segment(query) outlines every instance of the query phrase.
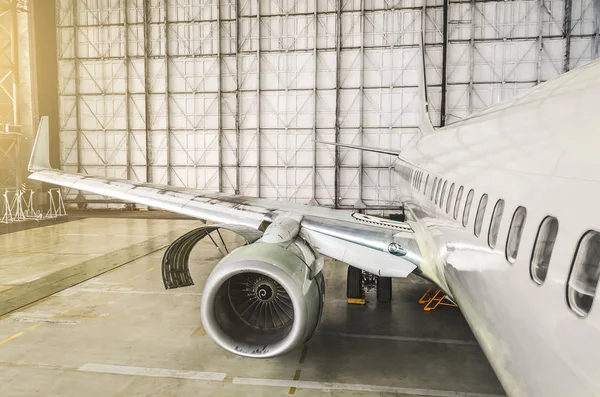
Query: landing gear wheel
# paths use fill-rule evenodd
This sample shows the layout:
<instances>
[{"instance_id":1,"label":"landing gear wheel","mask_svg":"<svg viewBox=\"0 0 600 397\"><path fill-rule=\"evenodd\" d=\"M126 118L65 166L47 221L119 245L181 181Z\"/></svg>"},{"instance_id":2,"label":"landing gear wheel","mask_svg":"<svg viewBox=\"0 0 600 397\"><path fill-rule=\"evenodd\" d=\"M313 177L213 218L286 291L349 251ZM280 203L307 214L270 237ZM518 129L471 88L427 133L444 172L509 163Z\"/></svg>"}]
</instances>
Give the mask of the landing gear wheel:
<instances>
[{"instance_id":1,"label":"landing gear wheel","mask_svg":"<svg viewBox=\"0 0 600 397\"><path fill-rule=\"evenodd\" d=\"M359 299L363 297L362 270L349 265L347 273L347 298L354 299Z\"/></svg>"},{"instance_id":2,"label":"landing gear wheel","mask_svg":"<svg viewBox=\"0 0 600 397\"><path fill-rule=\"evenodd\" d=\"M377 282L377 302L384 302L389 303L392 299L392 277L378 277Z\"/></svg>"}]
</instances>

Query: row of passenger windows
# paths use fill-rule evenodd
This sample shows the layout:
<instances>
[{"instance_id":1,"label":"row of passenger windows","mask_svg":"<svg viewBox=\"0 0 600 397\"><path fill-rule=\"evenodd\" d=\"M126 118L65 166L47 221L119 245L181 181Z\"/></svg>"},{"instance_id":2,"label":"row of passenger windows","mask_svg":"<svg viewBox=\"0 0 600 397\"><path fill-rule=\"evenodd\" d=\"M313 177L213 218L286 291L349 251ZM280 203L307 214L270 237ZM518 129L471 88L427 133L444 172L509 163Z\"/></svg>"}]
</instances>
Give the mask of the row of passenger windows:
<instances>
[{"instance_id":1,"label":"row of passenger windows","mask_svg":"<svg viewBox=\"0 0 600 397\"><path fill-rule=\"evenodd\" d=\"M592 230L585 233L579 241L572 264L567 285L567 300L570 308L579 316L585 317L591 309L600 278L600 233ZM402 166L400 172L401 176L426 197L429 189L429 199L457 221L462 208L462 216L460 220L463 226L467 227L475 193L473 189L468 191L463 206L462 201L465 190L463 186L458 187L452 182L448 187L448 181L425 174L421 171ZM546 216L539 225L532 251L530 262L530 274L533 281L541 286L545 282L558 232L558 220L552 216ZM505 246L505 256L507 261L512 264L516 261L527 216L527 209L521 206L513 212ZM495 250L505 207L505 201L501 199L495 202L486 240L491 249ZM487 194L483 194L479 200L473 226L474 236L480 237L489 198Z\"/></svg>"}]
</instances>

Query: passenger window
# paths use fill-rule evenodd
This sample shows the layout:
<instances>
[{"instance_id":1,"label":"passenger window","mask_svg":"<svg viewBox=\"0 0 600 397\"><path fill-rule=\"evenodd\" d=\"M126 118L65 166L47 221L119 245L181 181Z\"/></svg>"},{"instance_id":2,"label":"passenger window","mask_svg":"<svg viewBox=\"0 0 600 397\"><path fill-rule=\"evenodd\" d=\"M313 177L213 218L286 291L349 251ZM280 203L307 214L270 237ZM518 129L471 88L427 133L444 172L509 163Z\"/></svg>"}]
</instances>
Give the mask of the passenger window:
<instances>
[{"instance_id":1,"label":"passenger window","mask_svg":"<svg viewBox=\"0 0 600 397\"><path fill-rule=\"evenodd\" d=\"M443 206L444 199L447 186L447 181L444 181L444 182L441 193L439 203L440 208L444 207Z\"/></svg>"},{"instance_id":2,"label":"passenger window","mask_svg":"<svg viewBox=\"0 0 600 397\"><path fill-rule=\"evenodd\" d=\"M474 190L472 189L471 189L468 194L466 198L465 204L462 221L464 228L468 225L469 216L470 214L470 210L474 194Z\"/></svg>"},{"instance_id":3,"label":"passenger window","mask_svg":"<svg viewBox=\"0 0 600 397\"><path fill-rule=\"evenodd\" d=\"M568 282L568 290L567 297L570 308L579 316L584 317L590 312L596 292L600 275L600 233L593 231L589 231L584 235L580 241L572 267Z\"/></svg>"},{"instance_id":4,"label":"passenger window","mask_svg":"<svg viewBox=\"0 0 600 397\"><path fill-rule=\"evenodd\" d=\"M514 263L517 257L518 252L522 233L524 228L527 214L526 208L522 207L518 207L513 215L508 235L506 247L506 258L510 263Z\"/></svg>"},{"instance_id":5,"label":"passenger window","mask_svg":"<svg viewBox=\"0 0 600 397\"><path fill-rule=\"evenodd\" d=\"M440 194L441 192L442 179L441 178L438 180L437 191L436 189L435 204L437 204L438 203Z\"/></svg>"},{"instance_id":6,"label":"passenger window","mask_svg":"<svg viewBox=\"0 0 600 397\"><path fill-rule=\"evenodd\" d=\"M481 197L479 204L476 215L474 226L474 233L476 237L479 237L480 235L486 208L488 200L488 196L489 195L485 194Z\"/></svg>"},{"instance_id":7,"label":"passenger window","mask_svg":"<svg viewBox=\"0 0 600 397\"><path fill-rule=\"evenodd\" d=\"M432 187L430 198L430 200L433 200L435 193L435 191L437 187L437 176L434 180Z\"/></svg>"},{"instance_id":8,"label":"passenger window","mask_svg":"<svg viewBox=\"0 0 600 397\"><path fill-rule=\"evenodd\" d=\"M455 185L456 184L452 183L449 190L447 203L446 204L446 213L449 213L451 205L453 195L455 187Z\"/></svg>"},{"instance_id":9,"label":"passenger window","mask_svg":"<svg viewBox=\"0 0 600 397\"><path fill-rule=\"evenodd\" d=\"M454 211L454 212L453 216L455 220L458 218L459 208L460 210L460 205L464 188L461 186L458 191L457 194L455 202Z\"/></svg>"},{"instance_id":10,"label":"passenger window","mask_svg":"<svg viewBox=\"0 0 600 397\"><path fill-rule=\"evenodd\" d=\"M495 248L498 236L498 232L500 227L504 209L505 204L504 200L500 199L496 204L493 211L492 218L488 235L488 243L489 247L493 249Z\"/></svg>"},{"instance_id":11,"label":"passenger window","mask_svg":"<svg viewBox=\"0 0 600 397\"><path fill-rule=\"evenodd\" d=\"M558 230L558 223L557 219L551 216L547 216L542 222L537 234L532 256L530 272L532 280L541 286L545 282L553 249L555 243Z\"/></svg>"}]
</instances>

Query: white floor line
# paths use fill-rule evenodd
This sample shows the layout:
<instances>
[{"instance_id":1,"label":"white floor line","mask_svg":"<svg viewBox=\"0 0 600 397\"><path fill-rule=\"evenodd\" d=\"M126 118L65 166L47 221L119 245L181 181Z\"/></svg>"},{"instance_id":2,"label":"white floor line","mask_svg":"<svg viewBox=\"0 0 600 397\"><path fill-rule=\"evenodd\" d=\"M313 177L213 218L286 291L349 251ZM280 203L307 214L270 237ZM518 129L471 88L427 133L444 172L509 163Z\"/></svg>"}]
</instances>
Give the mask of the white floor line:
<instances>
[{"instance_id":1,"label":"white floor line","mask_svg":"<svg viewBox=\"0 0 600 397\"><path fill-rule=\"evenodd\" d=\"M188 379L212 381L223 381L227 375L226 373L212 372L206 372L182 370L155 368L128 366L102 364L88 363L78 368L78 371L85 372L90 372L114 374L151 377L170 378Z\"/></svg>"},{"instance_id":2,"label":"white floor line","mask_svg":"<svg viewBox=\"0 0 600 397\"><path fill-rule=\"evenodd\" d=\"M381 393L392 393L408 395L434 397L507 397L502 395L429 389L409 388L400 387L345 383L325 382L255 378L234 377L232 381L235 385L278 387L319 390L327 392L333 390ZM224 381L228 374L220 372L206 372L130 366L126 366L105 364L87 363L77 369L78 371L122 375L167 378L174 378L211 381Z\"/></svg>"},{"instance_id":3,"label":"white floor line","mask_svg":"<svg viewBox=\"0 0 600 397\"><path fill-rule=\"evenodd\" d=\"M121 284L121 282L108 282L92 279L93 280L89 280L83 284L87 285L90 284L101 285L105 285L112 286Z\"/></svg>"},{"instance_id":4,"label":"white floor line","mask_svg":"<svg viewBox=\"0 0 600 397\"><path fill-rule=\"evenodd\" d=\"M442 339L418 337L393 336L383 335L375 335L365 334L349 333L329 331L317 331L315 335L342 337L366 339L381 340L412 342L432 343L439 344L467 345L478 346L477 341L472 341L448 339Z\"/></svg>"},{"instance_id":5,"label":"white floor line","mask_svg":"<svg viewBox=\"0 0 600 397\"><path fill-rule=\"evenodd\" d=\"M232 382L233 384L254 386L289 387L294 387L300 389L309 389L327 391L336 390L355 391L381 393L393 393L409 395L435 397L506 397L501 395L496 395L475 393L426 389L408 388L389 386L383 386L359 384L322 382L266 379L254 378L247 378L235 377Z\"/></svg>"},{"instance_id":6,"label":"white floor line","mask_svg":"<svg viewBox=\"0 0 600 397\"><path fill-rule=\"evenodd\" d=\"M47 313L36 311L34 312L16 312L10 315L10 318L15 321L30 323L49 323L56 324L73 325L81 323L81 320L75 319L60 319L52 318L56 316L56 313Z\"/></svg>"},{"instance_id":7,"label":"white floor line","mask_svg":"<svg viewBox=\"0 0 600 397\"><path fill-rule=\"evenodd\" d=\"M124 294L147 295L159 295L182 296L202 296L202 293L184 292L153 291L139 291L128 289L120 289L118 288L114 290L108 289L84 288L79 288L75 290L78 292L93 293L101 293Z\"/></svg>"}]
</instances>

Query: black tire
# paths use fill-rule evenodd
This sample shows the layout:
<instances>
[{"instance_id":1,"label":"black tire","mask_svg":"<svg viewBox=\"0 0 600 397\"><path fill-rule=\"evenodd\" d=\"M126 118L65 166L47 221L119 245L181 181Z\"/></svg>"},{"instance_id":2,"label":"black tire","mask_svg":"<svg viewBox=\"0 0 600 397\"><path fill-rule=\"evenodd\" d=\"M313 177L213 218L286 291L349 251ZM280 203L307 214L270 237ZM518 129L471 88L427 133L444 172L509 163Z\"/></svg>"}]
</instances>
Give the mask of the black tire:
<instances>
[{"instance_id":1,"label":"black tire","mask_svg":"<svg viewBox=\"0 0 600 397\"><path fill-rule=\"evenodd\" d=\"M362 276L362 270L349 265L347 273L347 298L351 298L358 299L362 298L363 293Z\"/></svg>"},{"instance_id":2,"label":"black tire","mask_svg":"<svg viewBox=\"0 0 600 397\"><path fill-rule=\"evenodd\" d=\"M378 277L377 282L377 301L383 303L383 302L387 303L391 302L392 298L392 277Z\"/></svg>"}]
</instances>

